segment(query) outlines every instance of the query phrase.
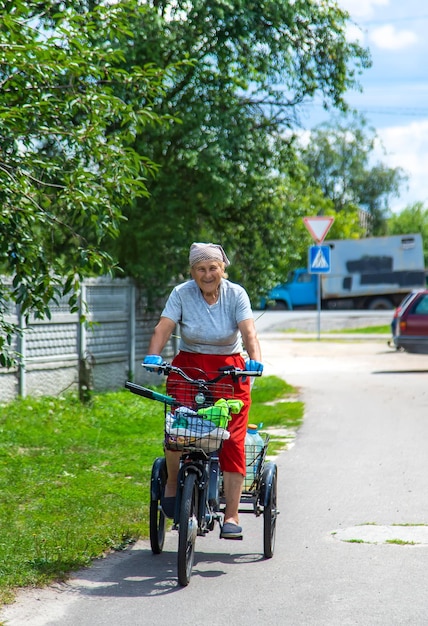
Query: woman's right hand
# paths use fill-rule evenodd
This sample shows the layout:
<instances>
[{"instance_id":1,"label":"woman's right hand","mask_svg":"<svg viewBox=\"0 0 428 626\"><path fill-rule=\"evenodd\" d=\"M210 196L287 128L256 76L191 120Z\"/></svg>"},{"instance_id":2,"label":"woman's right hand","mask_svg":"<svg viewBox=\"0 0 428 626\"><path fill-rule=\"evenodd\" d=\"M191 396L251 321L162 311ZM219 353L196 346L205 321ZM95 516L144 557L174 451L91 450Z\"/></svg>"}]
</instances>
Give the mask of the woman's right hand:
<instances>
[{"instance_id":1,"label":"woman's right hand","mask_svg":"<svg viewBox=\"0 0 428 626\"><path fill-rule=\"evenodd\" d=\"M157 366L162 365L163 361L162 357L159 355L146 355L146 356L143 361L143 365L145 366L150 365ZM146 367L147 372L153 372L157 371L158 375L162 373L162 371L156 367Z\"/></svg>"}]
</instances>

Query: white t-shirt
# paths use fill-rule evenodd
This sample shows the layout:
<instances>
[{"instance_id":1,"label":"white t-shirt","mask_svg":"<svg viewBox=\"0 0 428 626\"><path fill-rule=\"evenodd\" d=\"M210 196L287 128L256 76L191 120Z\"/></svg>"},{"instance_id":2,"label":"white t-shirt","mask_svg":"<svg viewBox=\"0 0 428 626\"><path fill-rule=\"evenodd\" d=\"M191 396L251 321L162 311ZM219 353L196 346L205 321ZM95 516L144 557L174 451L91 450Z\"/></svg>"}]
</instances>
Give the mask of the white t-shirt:
<instances>
[{"instance_id":1,"label":"white t-shirt","mask_svg":"<svg viewBox=\"0 0 428 626\"><path fill-rule=\"evenodd\" d=\"M233 354L242 352L242 341L238 327L238 323L244 320L254 318L249 298L244 288L223 278L220 284L219 297L216 303L209 305L205 300L196 282L191 280L175 287L169 296L161 316L166 317L180 325L180 350L205 354Z\"/></svg>"}]
</instances>

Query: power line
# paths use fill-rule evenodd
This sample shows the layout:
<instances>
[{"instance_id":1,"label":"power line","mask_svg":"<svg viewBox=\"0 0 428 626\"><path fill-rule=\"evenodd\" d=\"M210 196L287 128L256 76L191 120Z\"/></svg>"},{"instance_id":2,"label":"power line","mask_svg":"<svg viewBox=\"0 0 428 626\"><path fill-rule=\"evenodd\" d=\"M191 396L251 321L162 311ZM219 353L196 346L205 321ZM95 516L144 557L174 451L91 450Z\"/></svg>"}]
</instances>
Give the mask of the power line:
<instances>
[{"instance_id":1,"label":"power line","mask_svg":"<svg viewBox=\"0 0 428 626\"><path fill-rule=\"evenodd\" d=\"M413 117L421 117L425 116L428 117L428 107L405 107L401 106L395 107L387 107L383 106L379 107L373 106L361 106L350 104L349 105L352 110L356 110L362 113L368 113L382 115L389 115ZM322 108L322 104L313 102L311 103L305 103L304 110L306 113L311 107L316 108Z\"/></svg>"},{"instance_id":2,"label":"power line","mask_svg":"<svg viewBox=\"0 0 428 626\"><path fill-rule=\"evenodd\" d=\"M424 118L428 118L428 110L424 113L419 114L402 112L384 111L375 111L368 109L360 109L361 113L375 115L381 115L399 117L403 117Z\"/></svg>"},{"instance_id":3,"label":"power line","mask_svg":"<svg viewBox=\"0 0 428 626\"><path fill-rule=\"evenodd\" d=\"M393 18L389 18L387 17L383 19L371 20L358 20L352 17L350 18L359 25L370 25L390 23L407 22L411 22L424 20L428 19L428 15L423 15L419 16L409 16Z\"/></svg>"},{"instance_id":4,"label":"power line","mask_svg":"<svg viewBox=\"0 0 428 626\"><path fill-rule=\"evenodd\" d=\"M384 115L395 115L417 117L424 116L428 116L428 108L415 109L413 108L398 108L390 107L392 108L360 107L356 107L359 111L372 113Z\"/></svg>"}]
</instances>

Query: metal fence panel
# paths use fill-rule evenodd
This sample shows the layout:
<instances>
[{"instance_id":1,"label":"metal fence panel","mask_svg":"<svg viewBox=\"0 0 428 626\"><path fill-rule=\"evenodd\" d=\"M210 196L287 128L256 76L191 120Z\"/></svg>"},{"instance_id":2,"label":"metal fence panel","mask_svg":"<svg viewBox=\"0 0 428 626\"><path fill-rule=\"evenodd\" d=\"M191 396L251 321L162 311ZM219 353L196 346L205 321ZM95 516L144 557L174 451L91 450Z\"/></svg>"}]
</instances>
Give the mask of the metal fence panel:
<instances>
[{"instance_id":1,"label":"metal fence panel","mask_svg":"<svg viewBox=\"0 0 428 626\"><path fill-rule=\"evenodd\" d=\"M146 312L145 302L134 283L127 279L101 279L85 280L81 287L82 294L81 311L73 314L69 312L67 298L51 306L51 319L31 319L21 338L15 337L13 348L22 354L18 366L9 370L0 368L0 402L7 402L19 395L57 395L71 389L76 390L83 376L87 375L88 382L95 391L123 388L126 379L134 379L141 383L151 378L140 365L147 350L148 343L159 314ZM19 312L9 309L7 320L19 325ZM174 352L174 342L166 347L165 356L170 358ZM87 323L79 323L80 313L86 314Z\"/></svg>"}]
</instances>

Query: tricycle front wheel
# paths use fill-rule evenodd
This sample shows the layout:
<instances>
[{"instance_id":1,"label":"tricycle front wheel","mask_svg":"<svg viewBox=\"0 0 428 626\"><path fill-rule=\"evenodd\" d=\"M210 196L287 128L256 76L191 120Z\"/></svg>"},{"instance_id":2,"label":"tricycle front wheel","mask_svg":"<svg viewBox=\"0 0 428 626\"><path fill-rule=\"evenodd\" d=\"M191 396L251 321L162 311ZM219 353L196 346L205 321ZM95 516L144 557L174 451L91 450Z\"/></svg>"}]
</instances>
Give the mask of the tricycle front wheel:
<instances>
[{"instance_id":1,"label":"tricycle front wheel","mask_svg":"<svg viewBox=\"0 0 428 626\"><path fill-rule=\"evenodd\" d=\"M197 515L198 509L198 487L196 474L190 472L185 478L182 492L179 519L179 535L177 561L178 571L178 581L181 586L187 586L190 581L193 565L196 539L198 528L198 519Z\"/></svg>"}]
</instances>

